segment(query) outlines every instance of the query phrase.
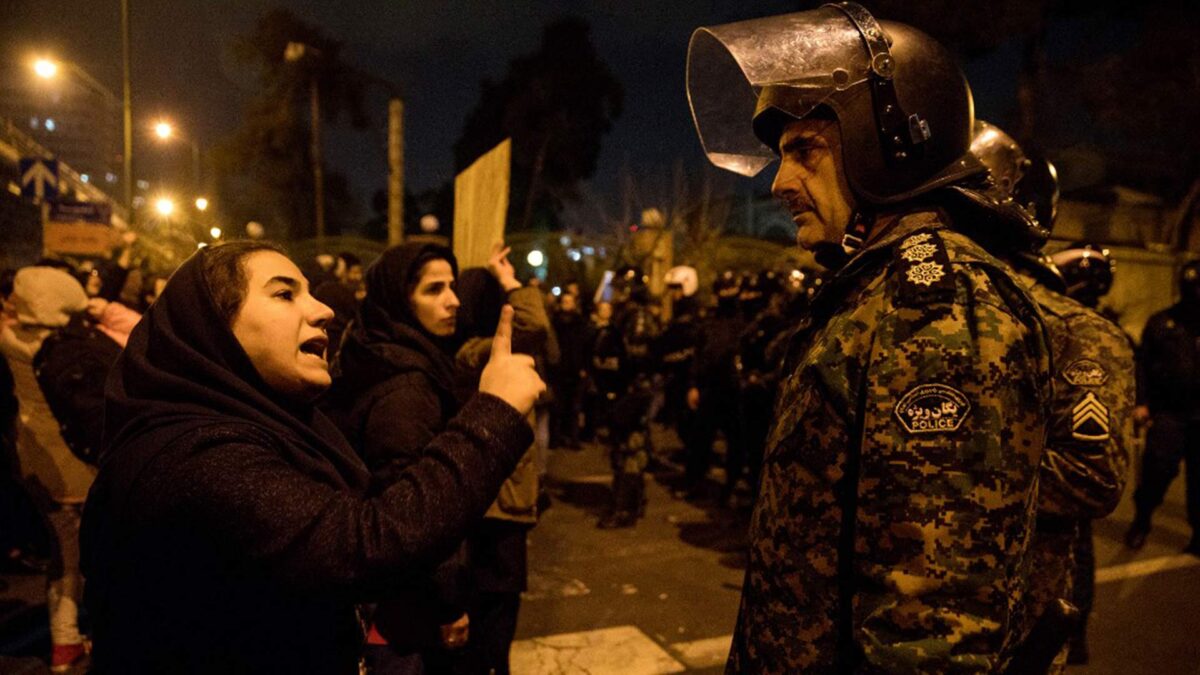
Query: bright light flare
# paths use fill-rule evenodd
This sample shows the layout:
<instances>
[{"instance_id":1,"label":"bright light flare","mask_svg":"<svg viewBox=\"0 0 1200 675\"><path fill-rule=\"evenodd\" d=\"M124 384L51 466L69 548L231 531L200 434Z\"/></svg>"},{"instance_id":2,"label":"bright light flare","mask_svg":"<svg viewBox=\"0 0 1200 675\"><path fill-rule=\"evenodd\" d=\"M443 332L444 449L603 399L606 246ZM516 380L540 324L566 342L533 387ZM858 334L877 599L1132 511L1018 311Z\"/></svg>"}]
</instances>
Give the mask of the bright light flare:
<instances>
[{"instance_id":1,"label":"bright light flare","mask_svg":"<svg viewBox=\"0 0 1200 675\"><path fill-rule=\"evenodd\" d=\"M542 251L535 249L529 252L526 259L529 265L533 267L539 267L543 265L545 261L545 257Z\"/></svg>"},{"instance_id":2,"label":"bright light flare","mask_svg":"<svg viewBox=\"0 0 1200 675\"><path fill-rule=\"evenodd\" d=\"M201 211L205 211L209 205L209 201L204 197L198 197L195 201L195 206L197 210Z\"/></svg>"},{"instance_id":3,"label":"bright light flare","mask_svg":"<svg viewBox=\"0 0 1200 675\"><path fill-rule=\"evenodd\" d=\"M160 197L155 200L154 205L155 210L161 215L165 217L170 216L175 210L175 204L173 200L167 197Z\"/></svg>"},{"instance_id":4,"label":"bright light flare","mask_svg":"<svg viewBox=\"0 0 1200 675\"><path fill-rule=\"evenodd\" d=\"M219 239L222 234L221 228L215 226L210 229L209 233L213 239Z\"/></svg>"},{"instance_id":5,"label":"bright light flare","mask_svg":"<svg viewBox=\"0 0 1200 675\"><path fill-rule=\"evenodd\" d=\"M33 67L35 74L44 79L53 79L57 74L59 67L57 63L49 59L42 58L35 61Z\"/></svg>"},{"instance_id":6,"label":"bright light flare","mask_svg":"<svg viewBox=\"0 0 1200 675\"><path fill-rule=\"evenodd\" d=\"M164 140L170 139L174 132L174 128L169 122L163 121L158 121L154 127L154 132L157 137Z\"/></svg>"}]
</instances>

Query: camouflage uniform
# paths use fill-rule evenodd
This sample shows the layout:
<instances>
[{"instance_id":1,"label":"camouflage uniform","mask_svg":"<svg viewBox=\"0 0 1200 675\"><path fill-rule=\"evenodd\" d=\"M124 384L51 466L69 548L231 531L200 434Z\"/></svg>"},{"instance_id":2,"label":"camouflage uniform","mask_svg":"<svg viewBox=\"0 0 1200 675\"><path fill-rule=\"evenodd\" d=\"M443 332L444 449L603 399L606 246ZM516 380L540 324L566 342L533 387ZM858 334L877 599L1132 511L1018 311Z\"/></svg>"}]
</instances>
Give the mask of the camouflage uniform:
<instances>
[{"instance_id":1,"label":"camouflage uniform","mask_svg":"<svg viewBox=\"0 0 1200 675\"><path fill-rule=\"evenodd\" d=\"M1133 410L1135 395L1133 351L1127 336L1116 325L1081 304L1054 291L1026 276L1030 293L1039 304L1050 336L1055 371L1047 444L1040 468L1037 527L1030 555L1033 565L1030 577L1028 612L1031 621L1041 614L1055 598L1072 598L1074 549L1080 536L1091 536L1090 520L1108 515L1118 503L1124 487L1133 437ZM1051 672L1062 672L1067 655L1064 649Z\"/></svg>"},{"instance_id":2,"label":"camouflage uniform","mask_svg":"<svg viewBox=\"0 0 1200 675\"><path fill-rule=\"evenodd\" d=\"M1048 345L1035 304L1011 278L1007 267L965 237L947 230L944 218L934 212L918 212L876 223L879 236L837 273L815 301L812 316L793 337L764 464L760 496L752 519L749 564L727 673L870 672L988 672L998 670L1021 635L1028 546L1035 514L1038 467L1045 441L1050 369Z\"/></svg>"}]
</instances>

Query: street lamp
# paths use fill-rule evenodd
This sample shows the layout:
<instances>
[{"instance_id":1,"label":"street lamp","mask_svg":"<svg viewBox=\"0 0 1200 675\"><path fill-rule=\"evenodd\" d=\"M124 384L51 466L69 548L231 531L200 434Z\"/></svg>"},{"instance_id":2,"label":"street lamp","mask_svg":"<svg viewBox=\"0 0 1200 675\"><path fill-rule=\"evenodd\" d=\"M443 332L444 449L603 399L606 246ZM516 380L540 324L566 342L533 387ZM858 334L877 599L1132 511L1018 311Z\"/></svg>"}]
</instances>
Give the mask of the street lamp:
<instances>
[{"instance_id":1,"label":"street lamp","mask_svg":"<svg viewBox=\"0 0 1200 675\"><path fill-rule=\"evenodd\" d=\"M48 80L56 78L61 68L65 68L82 83L105 98L110 105L123 110L124 150L122 154L123 164L124 205L131 219L133 211L132 131L132 121L130 87L128 73L128 62L125 63L124 83L124 96L120 98L81 67L71 61L59 61L44 57L35 60L31 68L38 77ZM126 0L122 2L123 21L127 20ZM126 43L126 51L125 58L128 59Z\"/></svg>"},{"instance_id":2,"label":"street lamp","mask_svg":"<svg viewBox=\"0 0 1200 675\"><path fill-rule=\"evenodd\" d=\"M204 197L198 197L195 201L195 205L196 209L203 212L208 208L209 204L208 200Z\"/></svg>"},{"instance_id":3,"label":"street lamp","mask_svg":"<svg viewBox=\"0 0 1200 675\"><path fill-rule=\"evenodd\" d=\"M159 120L154 125L154 134L159 140L166 142L176 138L186 141L190 145L192 154L192 168L194 187L197 191L201 188L200 148L198 142L192 138L180 134L172 123L166 120Z\"/></svg>"},{"instance_id":4,"label":"street lamp","mask_svg":"<svg viewBox=\"0 0 1200 675\"><path fill-rule=\"evenodd\" d=\"M213 239L219 239L222 234L221 228L215 226L210 229L209 233Z\"/></svg>"},{"instance_id":5,"label":"street lamp","mask_svg":"<svg viewBox=\"0 0 1200 675\"><path fill-rule=\"evenodd\" d=\"M160 197L155 200L154 205L155 210L163 217L168 217L175 211L175 204L173 200L167 197Z\"/></svg>"},{"instance_id":6,"label":"street lamp","mask_svg":"<svg viewBox=\"0 0 1200 675\"><path fill-rule=\"evenodd\" d=\"M50 79L54 78L58 71L58 64L51 60L43 58L35 61L34 68L35 73L40 77L44 79Z\"/></svg>"}]
</instances>

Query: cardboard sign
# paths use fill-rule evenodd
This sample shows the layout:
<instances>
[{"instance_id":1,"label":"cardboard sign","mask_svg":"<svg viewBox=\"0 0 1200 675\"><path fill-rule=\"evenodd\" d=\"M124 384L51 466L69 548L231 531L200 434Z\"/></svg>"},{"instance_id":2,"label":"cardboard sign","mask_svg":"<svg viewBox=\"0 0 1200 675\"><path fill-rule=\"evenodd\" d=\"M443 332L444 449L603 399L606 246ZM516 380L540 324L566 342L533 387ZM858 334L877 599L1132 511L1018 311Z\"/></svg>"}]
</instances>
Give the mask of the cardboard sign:
<instances>
[{"instance_id":1,"label":"cardboard sign","mask_svg":"<svg viewBox=\"0 0 1200 675\"><path fill-rule=\"evenodd\" d=\"M511 139L507 139L485 154L457 176L455 180L455 194L453 248L460 269L486 265L493 245L504 240L507 213L509 204L511 149Z\"/></svg>"}]
</instances>

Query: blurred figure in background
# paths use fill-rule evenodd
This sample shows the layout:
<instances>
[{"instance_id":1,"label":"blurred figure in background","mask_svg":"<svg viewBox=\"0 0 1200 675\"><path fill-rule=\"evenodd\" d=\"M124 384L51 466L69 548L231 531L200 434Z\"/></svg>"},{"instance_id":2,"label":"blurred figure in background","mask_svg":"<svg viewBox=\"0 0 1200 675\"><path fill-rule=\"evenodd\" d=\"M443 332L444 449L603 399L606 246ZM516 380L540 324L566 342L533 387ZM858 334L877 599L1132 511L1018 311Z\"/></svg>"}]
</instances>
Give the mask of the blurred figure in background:
<instances>
[{"instance_id":1,"label":"blurred figure in background","mask_svg":"<svg viewBox=\"0 0 1200 675\"><path fill-rule=\"evenodd\" d=\"M530 445L483 518L467 537L470 577L474 595L468 606L470 632L465 653L455 666L463 675L490 672L505 675L509 672L508 655L515 634L520 605L520 595L527 587L527 532L537 523L540 482L535 455L537 445ZM534 356L535 363L545 350L550 324L539 287L521 285L508 258L509 249L501 244L494 248L486 269L474 268L464 270L459 276L457 292L461 305L457 311L459 335L464 341L457 355L457 365L473 383L486 362L503 306L507 303L513 307L512 349L514 353ZM533 424L533 415L526 418Z\"/></svg>"},{"instance_id":2,"label":"blurred figure in background","mask_svg":"<svg viewBox=\"0 0 1200 675\"><path fill-rule=\"evenodd\" d=\"M79 538L82 505L95 476L95 470L75 456L61 435L59 425L44 397L34 373L34 359L46 339L57 329L64 327L87 309L87 296L78 282L63 270L46 267L27 267L16 273L11 297L17 319L17 325L4 327L0 336L0 349L13 373L17 397L20 402L17 449L22 474L37 497L54 534L54 548L47 582L47 602L50 618L51 668L62 673L87 662L87 648L78 624L78 605L81 599L83 579L80 573Z\"/></svg>"},{"instance_id":3,"label":"blurred figure in background","mask_svg":"<svg viewBox=\"0 0 1200 675\"><path fill-rule=\"evenodd\" d=\"M691 430L684 442L687 447L686 490L688 498L702 497L704 484L711 462L716 434L720 431L725 441L726 482L721 491L721 502L728 502L745 465L737 398L738 385L735 362L740 338L746 325L740 310L741 276L731 270L725 270L713 281L713 292L716 297L716 309L700 324L687 397L687 406L694 414Z\"/></svg>"},{"instance_id":4,"label":"blurred figure in background","mask_svg":"<svg viewBox=\"0 0 1200 675\"><path fill-rule=\"evenodd\" d=\"M561 296L559 306L552 319L554 331L560 348L560 356L554 380L555 413L552 417L551 447L580 448L580 435L584 393L587 385L587 367L590 357L587 320L581 310L579 296L565 291Z\"/></svg>"},{"instance_id":5,"label":"blurred figure in background","mask_svg":"<svg viewBox=\"0 0 1200 675\"><path fill-rule=\"evenodd\" d=\"M1183 266L1178 277L1179 302L1151 316L1143 332L1141 351L1142 371L1145 377L1146 415L1149 423L1140 481L1134 494L1135 517L1125 536L1125 545L1135 550L1143 547L1151 529L1152 517L1178 473L1181 460L1186 466L1187 519L1192 529L1191 539L1183 551L1200 557L1200 261L1192 261Z\"/></svg>"}]
</instances>

